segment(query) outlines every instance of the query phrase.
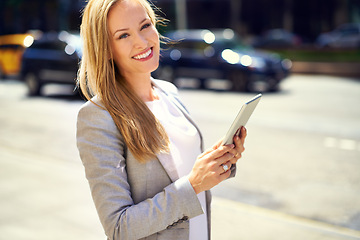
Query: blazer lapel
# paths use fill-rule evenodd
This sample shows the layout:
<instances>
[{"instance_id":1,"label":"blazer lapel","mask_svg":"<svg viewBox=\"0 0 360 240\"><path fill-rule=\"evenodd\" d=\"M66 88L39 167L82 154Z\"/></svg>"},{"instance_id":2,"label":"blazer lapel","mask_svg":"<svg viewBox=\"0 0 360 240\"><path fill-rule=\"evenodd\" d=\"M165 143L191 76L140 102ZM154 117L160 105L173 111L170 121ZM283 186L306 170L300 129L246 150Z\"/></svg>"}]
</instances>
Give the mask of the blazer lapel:
<instances>
[{"instance_id":1,"label":"blazer lapel","mask_svg":"<svg viewBox=\"0 0 360 240\"><path fill-rule=\"evenodd\" d=\"M170 178L172 182L174 182L179 179L179 176L173 159L170 153L159 153L161 154L157 154L158 159L164 168Z\"/></svg>"},{"instance_id":2,"label":"blazer lapel","mask_svg":"<svg viewBox=\"0 0 360 240\"><path fill-rule=\"evenodd\" d=\"M166 95L175 106L179 108L179 109L190 122L197 130L199 134L201 142L201 149L203 152L203 138L201 133L198 127L192 119L189 114L185 107L179 99L173 94L169 93L163 89L152 79L152 83ZM173 182L180 178L179 177L174 160L172 157L171 153L161 153L156 155L163 166L168 175Z\"/></svg>"},{"instance_id":3,"label":"blazer lapel","mask_svg":"<svg viewBox=\"0 0 360 240\"><path fill-rule=\"evenodd\" d=\"M187 110L180 100L174 94L170 94L159 86L154 79L152 79L152 83L159 89L167 96L168 96L172 103L174 103L180 110L192 125L196 128L200 136L201 144L201 151L204 151L203 141L203 137L200 130L189 114Z\"/></svg>"},{"instance_id":4,"label":"blazer lapel","mask_svg":"<svg viewBox=\"0 0 360 240\"><path fill-rule=\"evenodd\" d=\"M168 95L172 102L179 108L190 123L195 127L199 134L201 142L201 151L205 150L204 149L203 142L203 138L200 130L191 117L180 101L179 99L172 95Z\"/></svg>"}]
</instances>

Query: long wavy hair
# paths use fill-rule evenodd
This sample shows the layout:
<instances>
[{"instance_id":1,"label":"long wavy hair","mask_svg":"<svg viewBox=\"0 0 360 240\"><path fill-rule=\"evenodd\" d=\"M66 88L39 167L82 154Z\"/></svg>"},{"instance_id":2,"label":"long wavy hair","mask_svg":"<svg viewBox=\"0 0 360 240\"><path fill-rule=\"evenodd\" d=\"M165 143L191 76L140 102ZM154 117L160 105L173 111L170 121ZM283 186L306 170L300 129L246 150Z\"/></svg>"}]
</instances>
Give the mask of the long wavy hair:
<instances>
[{"instance_id":1,"label":"long wavy hair","mask_svg":"<svg viewBox=\"0 0 360 240\"><path fill-rule=\"evenodd\" d=\"M125 0L89 0L84 10L80 30L80 34L83 41L83 53L77 80L79 86L86 99L91 101L91 98L95 95L100 98L104 106L111 116L121 134L126 145L136 159L142 162L155 158L157 153L165 152L169 152L169 140L165 130L143 101L137 95L128 82L124 79L113 61L113 57L107 20L110 9L117 3ZM146 0L129 0L134 1L144 7L154 26L160 21L154 11L153 6Z\"/></svg>"}]
</instances>

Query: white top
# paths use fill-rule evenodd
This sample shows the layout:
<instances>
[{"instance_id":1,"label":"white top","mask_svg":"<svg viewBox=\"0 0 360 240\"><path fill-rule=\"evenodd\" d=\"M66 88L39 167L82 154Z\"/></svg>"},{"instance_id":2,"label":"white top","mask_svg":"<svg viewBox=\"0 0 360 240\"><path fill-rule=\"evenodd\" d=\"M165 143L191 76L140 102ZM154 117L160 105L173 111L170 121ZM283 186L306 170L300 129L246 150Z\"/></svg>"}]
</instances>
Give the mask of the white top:
<instances>
[{"instance_id":1,"label":"white top","mask_svg":"<svg viewBox=\"0 0 360 240\"><path fill-rule=\"evenodd\" d=\"M155 88L156 93L159 96L159 100L151 101L146 103L149 108L166 130L170 141L170 151L176 165L179 177L182 177L190 173L197 157L201 152L200 146L201 146L199 133L192 123L190 123L177 106L173 103L160 91ZM208 239L206 208L205 192L202 192L197 195L204 212L205 213L189 220L190 222L190 227L189 240L204 240Z\"/></svg>"}]
</instances>

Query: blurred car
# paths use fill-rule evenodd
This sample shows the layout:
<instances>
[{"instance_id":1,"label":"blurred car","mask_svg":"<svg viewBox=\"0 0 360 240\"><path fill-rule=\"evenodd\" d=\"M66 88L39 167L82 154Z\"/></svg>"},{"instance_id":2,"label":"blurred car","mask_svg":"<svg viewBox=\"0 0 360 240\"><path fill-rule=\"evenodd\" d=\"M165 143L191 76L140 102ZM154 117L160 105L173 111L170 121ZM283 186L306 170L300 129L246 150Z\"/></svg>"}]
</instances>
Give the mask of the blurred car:
<instances>
[{"instance_id":1,"label":"blurred car","mask_svg":"<svg viewBox=\"0 0 360 240\"><path fill-rule=\"evenodd\" d=\"M75 85L75 81L79 62L82 54L81 49L81 42L79 34L72 34L64 31L59 33L44 33L37 39L35 39L31 46L26 49L23 55L22 62L21 78L26 84L28 88L28 94L32 96L41 95L41 90L45 84L53 83L60 84L71 84Z\"/></svg>"},{"instance_id":2,"label":"blurred car","mask_svg":"<svg viewBox=\"0 0 360 240\"><path fill-rule=\"evenodd\" d=\"M161 78L173 82L177 78L198 78L201 83L200 88L206 88L205 80L210 79L227 79L231 81L233 91L254 91L261 92L278 90L279 82L289 74L289 70L291 66L291 61L286 59L282 59L275 54L271 54L254 50L250 47L243 45L235 33L230 29L223 29L214 31L206 30L178 30L165 35L170 41L162 51L160 59L160 66L154 73L154 77Z\"/></svg>"},{"instance_id":3,"label":"blurred car","mask_svg":"<svg viewBox=\"0 0 360 240\"><path fill-rule=\"evenodd\" d=\"M265 32L259 37L255 39L252 45L253 47L258 48L283 48L296 47L300 45L301 45L302 41L300 37L296 35L295 34L283 29L272 29Z\"/></svg>"},{"instance_id":4,"label":"blurred car","mask_svg":"<svg viewBox=\"0 0 360 240\"><path fill-rule=\"evenodd\" d=\"M360 23L348 23L340 26L334 30L330 32L320 34L316 40L316 44L318 47L347 48L359 48L360 46Z\"/></svg>"},{"instance_id":5,"label":"blurred car","mask_svg":"<svg viewBox=\"0 0 360 240\"><path fill-rule=\"evenodd\" d=\"M10 35L4 35L0 36L0 79L4 78L8 76L19 75L21 68L21 62L23 53L27 47L31 45L33 41L33 37L29 34L12 34Z\"/></svg>"}]
</instances>

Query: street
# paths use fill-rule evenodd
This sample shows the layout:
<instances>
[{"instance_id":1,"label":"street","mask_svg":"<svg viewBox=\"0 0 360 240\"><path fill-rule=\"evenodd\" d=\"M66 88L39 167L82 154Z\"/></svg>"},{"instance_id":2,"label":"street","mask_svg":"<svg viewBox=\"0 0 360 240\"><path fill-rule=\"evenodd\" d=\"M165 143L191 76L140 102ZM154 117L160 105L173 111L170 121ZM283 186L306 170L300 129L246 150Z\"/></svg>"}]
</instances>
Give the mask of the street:
<instances>
[{"instance_id":1,"label":"street","mask_svg":"<svg viewBox=\"0 0 360 240\"><path fill-rule=\"evenodd\" d=\"M360 109L358 105L360 101L360 82L324 76L297 76L292 77L283 83L281 92L264 95L247 126L248 134L244 156L238 164L237 176L231 180L214 189L214 194L234 200L268 208L291 214L360 230ZM240 104L255 94L241 94L221 92L197 92L185 91L181 95L190 111L200 126L205 137L207 146L209 146L224 134L236 114Z\"/></svg>"},{"instance_id":2,"label":"street","mask_svg":"<svg viewBox=\"0 0 360 240\"><path fill-rule=\"evenodd\" d=\"M318 75L293 75L284 81L280 92L264 94L247 125L248 135L245 146L246 150L237 165L237 174L235 178L225 181L213 189L214 199L227 201L261 209L265 209L340 229L360 238L360 80ZM23 83L13 80L0 81L0 187L0 239L105 239L104 235L93 204L77 150L75 137L77 112L84 101L69 94L72 88L62 87L63 94L50 94L58 90L53 86L49 86L49 94L43 97L26 97L27 89ZM218 90L208 90L180 89L180 96L202 131L205 141L205 146L209 147L224 135L242 104L256 94L250 93L237 93ZM233 236L228 239L255 239L246 237L242 236ZM214 224L214 239L221 235ZM348 239L320 237L316 239ZM269 239L265 235L256 239ZM213 218L218 216L215 208ZM34 220L35 215L43 218ZM37 232L36 237L31 233Z\"/></svg>"}]
</instances>

